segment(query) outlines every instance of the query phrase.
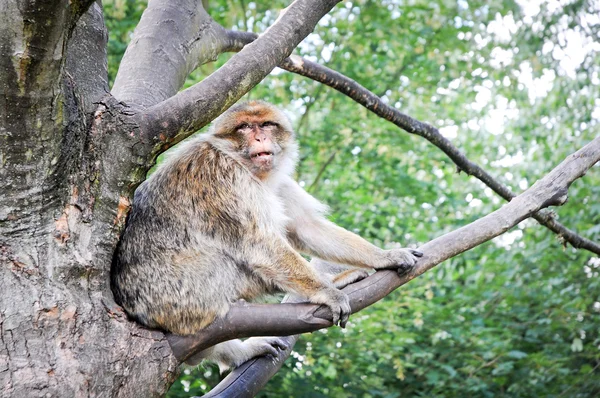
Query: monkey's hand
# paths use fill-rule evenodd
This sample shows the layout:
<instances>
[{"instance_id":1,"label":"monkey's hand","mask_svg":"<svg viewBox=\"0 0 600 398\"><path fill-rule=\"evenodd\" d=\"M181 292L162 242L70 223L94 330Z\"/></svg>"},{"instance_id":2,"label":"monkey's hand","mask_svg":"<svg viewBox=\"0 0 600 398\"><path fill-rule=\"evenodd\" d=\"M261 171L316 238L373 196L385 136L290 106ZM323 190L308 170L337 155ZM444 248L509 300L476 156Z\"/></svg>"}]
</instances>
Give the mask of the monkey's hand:
<instances>
[{"instance_id":1,"label":"monkey's hand","mask_svg":"<svg viewBox=\"0 0 600 398\"><path fill-rule=\"evenodd\" d=\"M399 275L403 275L413 269L416 263L418 258L423 256L423 253L417 250L404 248L397 249L385 250L383 252L383 259L382 264L375 269L394 269L398 271Z\"/></svg>"},{"instance_id":2,"label":"monkey's hand","mask_svg":"<svg viewBox=\"0 0 600 398\"><path fill-rule=\"evenodd\" d=\"M309 301L313 303L326 305L331 309L333 318L333 325L338 325L344 328L349 318L351 311L351 309L348 296L343 292L333 287L328 287L319 291L315 294L309 297Z\"/></svg>"}]
</instances>

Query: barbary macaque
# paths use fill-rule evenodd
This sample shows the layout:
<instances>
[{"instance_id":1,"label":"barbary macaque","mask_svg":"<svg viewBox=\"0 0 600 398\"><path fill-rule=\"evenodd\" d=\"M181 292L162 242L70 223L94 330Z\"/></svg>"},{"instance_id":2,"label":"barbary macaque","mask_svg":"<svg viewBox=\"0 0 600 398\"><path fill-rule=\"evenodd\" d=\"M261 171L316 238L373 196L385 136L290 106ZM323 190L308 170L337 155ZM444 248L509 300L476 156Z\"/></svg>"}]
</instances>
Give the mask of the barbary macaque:
<instances>
[{"instance_id":1,"label":"barbary macaque","mask_svg":"<svg viewBox=\"0 0 600 398\"><path fill-rule=\"evenodd\" d=\"M131 317L147 327L158 328L180 335L188 335L197 332L228 311L230 304L241 299L249 301L265 294L287 292L302 296L312 303L323 304L331 308L334 324L346 325L350 312L348 296L336 287L364 277L365 269L396 269L404 273L413 267L421 253L408 249L383 250L329 221L325 216L326 207L302 189L291 177L296 161L298 149L290 121L277 107L261 101L251 101L233 106L215 121L208 132L183 144L176 154L169 158L136 190L130 215L114 258L111 271L111 286L116 300ZM234 340L218 344L197 356L217 362L221 369L237 366L255 356L275 353L282 345L277 338L251 338L244 341ZM314 269L299 252L331 262L363 268L363 271L346 270L330 278Z\"/></svg>"}]
</instances>

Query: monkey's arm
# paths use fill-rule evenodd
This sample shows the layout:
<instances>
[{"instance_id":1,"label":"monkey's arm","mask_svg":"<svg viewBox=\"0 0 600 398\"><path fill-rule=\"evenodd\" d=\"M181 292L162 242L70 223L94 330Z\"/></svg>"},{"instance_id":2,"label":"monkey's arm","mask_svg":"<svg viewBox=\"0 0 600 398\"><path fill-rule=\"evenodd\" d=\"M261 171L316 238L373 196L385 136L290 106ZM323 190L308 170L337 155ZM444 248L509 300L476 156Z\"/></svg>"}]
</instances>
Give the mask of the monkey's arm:
<instances>
[{"instance_id":1,"label":"monkey's arm","mask_svg":"<svg viewBox=\"0 0 600 398\"><path fill-rule=\"evenodd\" d=\"M329 306L332 311L334 324L340 323L343 328L351 311L347 295L320 276L313 267L281 237L272 236L261 240L262 244L253 247L252 253L248 255L248 265L255 274L259 276L268 284L273 284L283 291L298 294L307 298L310 302Z\"/></svg>"},{"instance_id":2,"label":"monkey's arm","mask_svg":"<svg viewBox=\"0 0 600 398\"><path fill-rule=\"evenodd\" d=\"M288 226L288 236L292 245L299 251L326 260L365 268L382 269L397 268L403 272L412 267L421 253L417 251L408 249L399 249L385 250L381 249L355 234L340 227L325 218L326 207L306 192L294 181L290 178L285 180L280 192L285 204L287 215L292 219Z\"/></svg>"}]
</instances>

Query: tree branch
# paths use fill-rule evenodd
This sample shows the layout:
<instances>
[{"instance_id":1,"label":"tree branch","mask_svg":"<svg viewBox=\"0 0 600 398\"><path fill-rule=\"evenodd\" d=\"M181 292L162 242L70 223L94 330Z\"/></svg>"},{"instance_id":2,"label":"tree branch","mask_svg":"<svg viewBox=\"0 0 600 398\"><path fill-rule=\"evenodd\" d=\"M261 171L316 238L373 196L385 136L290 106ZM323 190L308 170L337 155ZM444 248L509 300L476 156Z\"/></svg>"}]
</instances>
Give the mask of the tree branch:
<instances>
[{"instance_id":1,"label":"tree branch","mask_svg":"<svg viewBox=\"0 0 600 398\"><path fill-rule=\"evenodd\" d=\"M444 261L504 233L542 208L564 204L567 199L567 192L571 183L585 174L587 170L600 160L600 136L575 153L569 156L557 167L527 190L499 209L468 225L428 242L419 248L424 254L413 271L400 277L393 271L379 271L365 279L343 289L349 296L353 314L381 299L397 288ZM235 338L259 335L287 335L308 332L331 326L331 313L328 308L312 304L275 304L267 305L243 303L236 303L224 317L216 320L204 330L192 336L167 336L175 356L182 361L194 353L220 342ZM228 380L235 380L226 388L219 387L220 397L234 397L247 396L239 385L242 381L260 389L283 363L285 351L272 365L261 359L252 359L251 363L235 370ZM239 379L244 374L252 376Z\"/></svg>"},{"instance_id":2,"label":"tree branch","mask_svg":"<svg viewBox=\"0 0 600 398\"><path fill-rule=\"evenodd\" d=\"M319 20L337 4L340 0L296 0L284 10L276 22L257 39L245 47L218 70L201 82L146 110L140 123L144 137L154 142L157 152L163 143L176 143L207 124L234 103L259 82L277 65L283 61L299 43L312 31Z\"/></svg>"},{"instance_id":3,"label":"tree branch","mask_svg":"<svg viewBox=\"0 0 600 398\"><path fill-rule=\"evenodd\" d=\"M509 188L497 180L475 163L471 161L433 126L419 121L386 104L376 95L358 83L342 74L331 69L298 56L292 55L281 63L279 67L288 71L304 76L328 86L347 96L363 106L378 116L391 122L406 132L423 137L443 151L462 171L478 179L504 199L510 201L516 196ZM548 211L541 211L533 215L534 219L555 233L566 242L570 243L573 247L585 249L600 256L600 245L576 233L555 220L554 215ZM239 51L246 44L252 42L257 35L247 32L243 35L239 35L238 32L228 31L228 35L236 35L238 47L231 46L230 51Z\"/></svg>"},{"instance_id":4,"label":"tree branch","mask_svg":"<svg viewBox=\"0 0 600 398\"><path fill-rule=\"evenodd\" d=\"M97 104L108 92L108 76L107 53L106 45L108 40L108 33L105 25L101 6L97 3L93 3L79 19L72 33L67 45L66 78L69 83L73 84L79 98L84 101L83 108L86 114L90 115L97 109Z\"/></svg>"},{"instance_id":5,"label":"tree branch","mask_svg":"<svg viewBox=\"0 0 600 398\"><path fill-rule=\"evenodd\" d=\"M389 121L409 133L421 136L442 150L461 170L478 179L507 201L511 201L516 195L506 186L497 180L475 163L471 161L433 126L419 121L405 114L386 104L377 96L353 80L341 74L326 67L296 56L290 56L279 67L320 82L344 94L379 116ZM556 221L552 213L548 211L541 211L532 216L540 223L545 226L576 248L582 248L594 253L600 255L600 245L579 235Z\"/></svg>"},{"instance_id":6,"label":"tree branch","mask_svg":"<svg viewBox=\"0 0 600 398\"><path fill-rule=\"evenodd\" d=\"M190 72L200 65L214 60L231 45L232 39L227 35L226 30L213 20L205 10L201 1L191 0L151 0L134 32L132 39L122 60L116 77L112 93L119 100L132 105L147 107L154 105L176 94L182 86Z\"/></svg>"},{"instance_id":7,"label":"tree branch","mask_svg":"<svg viewBox=\"0 0 600 398\"><path fill-rule=\"evenodd\" d=\"M317 174L315 178L311 184L308 188L307 191L314 193L326 169L332 162L337 154L337 151L334 151L329 157L326 162L322 165Z\"/></svg>"}]
</instances>

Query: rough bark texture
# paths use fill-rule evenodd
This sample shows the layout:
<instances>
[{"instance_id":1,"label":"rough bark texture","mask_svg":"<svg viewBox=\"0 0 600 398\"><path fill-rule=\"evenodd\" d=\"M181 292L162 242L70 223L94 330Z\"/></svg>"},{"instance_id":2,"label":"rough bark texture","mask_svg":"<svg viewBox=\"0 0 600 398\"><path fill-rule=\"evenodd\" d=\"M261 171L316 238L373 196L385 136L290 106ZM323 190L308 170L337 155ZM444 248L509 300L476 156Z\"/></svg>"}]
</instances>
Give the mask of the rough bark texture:
<instances>
[{"instance_id":1,"label":"rough bark texture","mask_svg":"<svg viewBox=\"0 0 600 398\"><path fill-rule=\"evenodd\" d=\"M162 332L147 330L128 320L121 309L115 305L108 284L111 259L129 207L130 197L153 163L154 157L171 143L171 137L162 136L163 120L143 109L172 96L179 90L185 76L197 65L215 57L217 53L239 45L238 40L213 23L199 2L153 0L119 74L118 99L109 93L107 81L106 48L107 35L99 2L57 0L48 2L11 0L0 3L0 83L4 92L0 99L0 176L3 186L0 203L0 397L82 396L129 397L163 396L178 374L179 364ZM208 107L203 113L201 101L187 117L202 115L204 125L256 84L302 40L337 1L298 0L289 7L291 16L298 19L288 31L279 20L254 50L239 55L234 67L237 79L214 78L210 86L187 92L178 114L188 111L199 95ZM257 56L255 51L268 51L269 62L257 72L250 60ZM194 132L191 128L177 131L177 140ZM145 79L156 84L139 84ZM245 82L241 89L237 78Z\"/></svg>"},{"instance_id":2,"label":"rough bark texture","mask_svg":"<svg viewBox=\"0 0 600 398\"><path fill-rule=\"evenodd\" d=\"M121 187L100 183L113 173L106 171L99 147L103 142L102 131L95 125L94 110L108 91L105 50L107 37L100 8L96 3L78 20L78 3L65 1L23 5L3 2L3 7L16 7L0 14L7 19L1 22L2 67L0 76L6 95L1 97L2 119L0 123L1 176L5 189L0 199L0 395L19 397L54 396L131 396L163 394L175 377L178 363L161 333L144 330L125 320L122 313L111 308L107 282L110 261L124 209L118 198ZM31 8L19 26L19 7ZM141 380L145 389L139 390ZM12 59L5 54L15 54Z\"/></svg>"},{"instance_id":3,"label":"rough bark texture","mask_svg":"<svg viewBox=\"0 0 600 398\"><path fill-rule=\"evenodd\" d=\"M112 92L115 97L124 102L144 107L153 105L169 98L180 89L189 73L199 65L215 59L229 43L223 28L212 20L199 1L191 0L151 0L135 30L131 41L120 65ZM157 73L161 74L159 79Z\"/></svg>"}]
</instances>

